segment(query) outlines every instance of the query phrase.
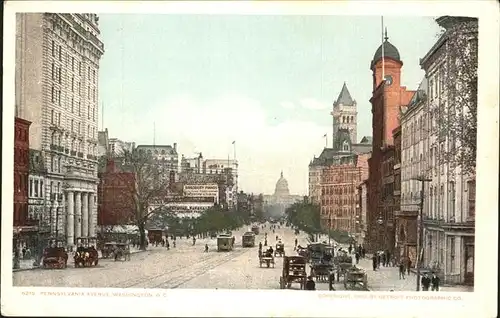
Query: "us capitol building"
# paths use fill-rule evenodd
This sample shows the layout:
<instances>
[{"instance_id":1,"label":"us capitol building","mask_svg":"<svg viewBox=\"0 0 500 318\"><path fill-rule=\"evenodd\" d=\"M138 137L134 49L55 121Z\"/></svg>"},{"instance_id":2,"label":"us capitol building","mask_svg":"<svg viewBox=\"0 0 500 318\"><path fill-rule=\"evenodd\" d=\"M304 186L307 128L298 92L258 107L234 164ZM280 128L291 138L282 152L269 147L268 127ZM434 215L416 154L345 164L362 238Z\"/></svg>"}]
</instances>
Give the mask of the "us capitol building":
<instances>
[{"instance_id":1,"label":"us capitol building","mask_svg":"<svg viewBox=\"0 0 500 318\"><path fill-rule=\"evenodd\" d=\"M274 194L272 195L264 195L264 203L265 209L271 216L275 216L284 215L286 208L296 202L303 200L303 196L299 195L291 195L288 187L288 183L281 172L280 178L278 180L276 184Z\"/></svg>"}]
</instances>

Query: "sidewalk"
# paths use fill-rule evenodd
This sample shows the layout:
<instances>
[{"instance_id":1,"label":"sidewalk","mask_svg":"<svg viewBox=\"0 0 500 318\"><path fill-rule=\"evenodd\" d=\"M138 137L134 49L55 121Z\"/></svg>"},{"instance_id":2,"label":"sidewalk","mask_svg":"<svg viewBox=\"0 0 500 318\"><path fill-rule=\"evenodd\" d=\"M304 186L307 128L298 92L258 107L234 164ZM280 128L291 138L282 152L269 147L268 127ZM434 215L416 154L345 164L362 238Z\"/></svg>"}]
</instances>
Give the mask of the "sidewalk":
<instances>
[{"instance_id":1,"label":"sidewalk","mask_svg":"<svg viewBox=\"0 0 500 318\"><path fill-rule=\"evenodd\" d=\"M399 279L399 271L398 267L387 267L381 266L375 271L373 271L371 258L362 258L357 266L366 270L368 277L368 286L371 291L416 291L416 274L412 272L403 279ZM449 292L472 292L474 287L470 286L454 285L456 286L440 286L440 291Z\"/></svg>"}]
</instances>

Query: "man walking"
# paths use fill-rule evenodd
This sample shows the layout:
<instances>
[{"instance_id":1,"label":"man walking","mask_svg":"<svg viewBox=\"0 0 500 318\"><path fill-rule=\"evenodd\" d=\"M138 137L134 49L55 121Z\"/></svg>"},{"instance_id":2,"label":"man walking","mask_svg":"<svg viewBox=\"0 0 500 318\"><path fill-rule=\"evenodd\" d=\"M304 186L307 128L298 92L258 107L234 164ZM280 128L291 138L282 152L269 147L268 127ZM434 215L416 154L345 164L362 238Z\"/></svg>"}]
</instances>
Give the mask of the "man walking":
<instances>
[{"instance_id":1,"label":"man walking","mask_svg":"<svg viewBox=\"0 0 500 318\"><path fill-rule=\"evenodd\" d=\"M356 264L359 264L360 255L359 252L356 252L355 255Z\"/></svg>"},{"instance_id":2,"label":"man walking","mask_svg":"<svg viewBox=\"0 0 500 318\"><path fill-rule=\"evenodd\" d=\"M372 263L373 271L376 271L378 263L378 258L376 254L375 253L372 257Z\"/></svg>"},{"instance_id":3,"label":"man walking","mask_svg":"<svg viewBox=\"0 0 500 318\"><path fill-rule=\"evenodd\" d=\"M401 262L400 261L399 268L399 279L405 279L405 270L406 272L404 264Z\"/></svg>"},{"instance_id":4,"label":"man walking","mask_svg":"<svg viewBox=\"0 0 500 318\"><path fill-rule=\"evenodd\" d=\"M421 280L422 288L423 291L428 291L430 286L431 280L428 275L429 274L424 274Z\"/></svg>"}]
</instances>

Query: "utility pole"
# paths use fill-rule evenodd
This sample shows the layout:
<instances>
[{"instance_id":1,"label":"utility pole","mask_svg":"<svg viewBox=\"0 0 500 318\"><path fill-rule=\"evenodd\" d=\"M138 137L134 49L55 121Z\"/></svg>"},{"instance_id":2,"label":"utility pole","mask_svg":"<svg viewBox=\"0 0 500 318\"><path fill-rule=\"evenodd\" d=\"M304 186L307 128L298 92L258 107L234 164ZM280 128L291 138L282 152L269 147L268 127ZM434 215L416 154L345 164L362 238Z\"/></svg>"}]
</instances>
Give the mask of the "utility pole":
<instances>
[{"instance_id":1,"label":"utility pole","mask_svg":"<svg viewBox=\"0 0 500 318\"><path fill-rule=\"evenodd\" d=\"M425 182L431 182L433 179L427 179L423 177L419 177L415 178L411 178L411 180L421 181L421 186L420 199L418 219L417 218L418 224L418 229L417 252L417 259L416 268L417 272L416 279L417 279L416 286L416 291L420 291L421 263L421 256L423 249L423 214L424 196Z\"/></svg>"}]
</instances>

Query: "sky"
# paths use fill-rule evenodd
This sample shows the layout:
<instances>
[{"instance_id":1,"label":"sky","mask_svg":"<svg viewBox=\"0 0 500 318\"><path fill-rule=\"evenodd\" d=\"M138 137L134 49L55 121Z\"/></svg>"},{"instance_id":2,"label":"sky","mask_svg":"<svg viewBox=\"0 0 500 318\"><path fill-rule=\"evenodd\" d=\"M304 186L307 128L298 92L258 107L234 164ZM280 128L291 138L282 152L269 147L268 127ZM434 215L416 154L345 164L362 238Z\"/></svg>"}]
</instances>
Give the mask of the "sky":
<instances>
[{"instance_id":1,"label":"sky","mask_svg":"<svg viewBox=\"0 0 500 318\"><path fill-rule=\"evenodd\" d=\"M201 152L205 158L223 159L236 157L239 163L239 189L247 192L272 194L282 170L292 194L306 195L308 186L308 165L314 156L319 156L326 144L331 148L332 138L331 108L345 82L358 107L358 142L364 136L372 136L370 99L372 90L370 62L381 41L381 20L379 16L202 15L101 14L100 19L101 38L105 46L105 52L101 60L99 78L100 126L108 129L110 137L142 144L177 144L179 155L194 157L196 152ZM433 45L440 30L432 17L407 17L383 17L390 42L398 48L403 62L402 85L415 90L424 75L418 62Z\"/></svg>"}]
</instances>

